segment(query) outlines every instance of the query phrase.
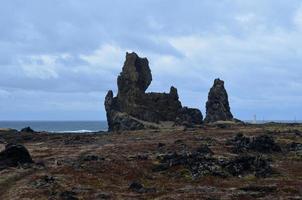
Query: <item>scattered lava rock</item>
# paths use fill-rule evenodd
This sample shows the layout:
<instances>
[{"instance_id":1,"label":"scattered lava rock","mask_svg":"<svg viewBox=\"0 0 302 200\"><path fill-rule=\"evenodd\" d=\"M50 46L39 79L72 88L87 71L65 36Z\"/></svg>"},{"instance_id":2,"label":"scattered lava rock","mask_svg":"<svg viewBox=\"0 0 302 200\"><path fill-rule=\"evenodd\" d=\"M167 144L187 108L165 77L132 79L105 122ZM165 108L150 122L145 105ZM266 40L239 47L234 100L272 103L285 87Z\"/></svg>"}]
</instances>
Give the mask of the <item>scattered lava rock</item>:
<instances>
[{"instance_id":1,"label":"scattered lava rock","mask_svg":"<svg viewBox=\"0 0 302 200\"><path fill-rule=\"evenodd\" d=\"M228 144L234 145L232 151L235 153L243 153L249 151L253 151L262 153L266 153L281 152L281 147L274 141L273 137L266 135L262 135L255 137L251 139L241 134L237 134L234 138L228 141Z\"/></svg>"},{"instance_id":2,"label":"scattered lava rock","mask_svg":"<svg viewBox=\"0 0 302 200\"><path fill-rule=\"evenodd\" d=\"M249 174L253 174L257 177L267 177L271 175L273 171L268 161L264 159L260 156L252 156L246 155L244 156L240 156L228 162L223 166L231 175L236 176L244 176Z\"/></svg>"},{"instance_id":3,"label":"scattered lava rock","mask_svg":"<svg viewBox=\"0 0 302 200\"><path fill-rule=\"evenodd\" d=\"M287 147L289 151L302 151L302 144L300 143L293 142L291 143L287 146Z\"/></svg>"},{"instance_id":4,"label":"scattered lava rock","mask_svg":"<svg viewBox=\"0 0 302 200\"><path fill-rule=\"evenodd\" d=\"M212 150L206 145L201 145L196 151L199 153L203 154L212 155L214 154Z\"/></svg>"},{"instance_id":5,"label":"scattered lava rock","mask_svg":"<svg viewBox=\"0 0 302 200\"><path fill-rule=\"evenodd\" d=\"M250 138L244 136L244 135L240 133L236 135L233 139L229 140L229 142L228 143L233 145L233 152L236 153L241 153L246 152L249 148L250 142L251 142Z\"/></svg>"},{"instance_id":6,"label":"scattered lava rock","mask_svg":"<svg viewBox=\"0 0 302 200\"><path fill-rule=\"evenodd\" d=\"M77 196L76 198L76 193L74 192L69 191L65 191L61 193L60 196L60 200L78 200Z\"/></svg>"},{"instance_id":7,"label":"scattered lava rock","mask_svg":"<svg viewBox=\"0 0 302 200\"><path fill-rule=\"evenodd\" d=\"M95 198L99 200L104 199L111 199L111 195L109 193L101 192L100 193L96 193Z\"/></svg>"},{"instance_id":8,"label":"scattered lava rock","mask_svg":"<svg viewBox=\"0 0 302 200\"><path fill-rule=\"evenodd\" d=\"M163 143L162 143L158 143L158 148L162 148L163 147L167 145Z\"/></svg>"},{"instance_id":9,"label":"scattered lava rock","mask_svg":"<svg viewBox=\"0 0 302 200\"><path fill-rule=\"evenodd\" d=\"M22 131L19 132L30 133L34 133L35 131L30 127L26 127L20 130Z\"/></svg>"},{"instance_id":10,"label":"scattered lava rock","mask_svg":"<svg viewBox=\"0 0 302 200\"><path fill-rule=\"evenodd\" d=\"M82 160L85 161L94 161L105 160L105 159L96 155L87 155L83 157Z\"/></svg>"},{"instance_id":11,"label":"scattered lava rock","mask_svg":"<svg viewBox=\"0 0 302 200\"><path fill-rule=\"evenodd\" d=\"M146 188L140 183L136 181L135 181L131 183L129 187L129 189L133 191L133 192L140 193L152 193L156 192L156 189L154 188Z\"/></svg>"},{"instance_id":12,"label":"scattered lava rock","mask_svg":"<svg viewBox=\"0 0 302 200\"><path fill-rule=\"evenodd\" d=\"M250 196L256 198L260 198L275 192L277 191L277 187L275 186L255 186L251 185L249 186L240 188L239 190L243 191Z\"/></svg>"},{"instance_id":13,"label":"scattered lava rock","mask_svg":"<svg viewBox=\"0 0 302 200\"><path fill-rule=\"evenodd\" d=\"M168 153L159 158L161 163L153 167L153 172L158 172L167 170L175 166L183 166L189 170L193 178L212 175L211 176L227 177L230 176L243 176L253 174L257 177L269 177L272 173L272 169L268 161L263 158L259 156L253 156L247 155L239 156L229 160L225 159L219 159L212 157L213 152L207 147L203 146L195 151L191 152L179 153Z\"/></svg>"},{"instance_id":14,"label":"scattered lava rock","mask_svg":"<svg viewBox=\"0 0 302 200\"><path fill-rule=\"evenodd\" d=\"M42 177L34 182L34 184L36 188L40 188L44 187L47 188L51 186L51 185L55 183L55 178L52 176L46 175Z\"/></svg>"},{"instance_id":15,"label":"scattered lava rock","mask_svg":"<svg viewBox=\"0 0 302 200\"><path fill-rule=\"evenodd\" d=\"M33 163L33 161L28 151L23 145L17 144L7 144L4 151L0 152L0 170L2 170L9 167L16 167L21 164L32 163Z\"/></svg>"},{"instance_id":16,"label":"scattered lava rock","mask_svg":"<svg viewBox=\"0 0 302 200\"><path fill-rule=\"evenodd\" d=\"M265 135L260 135L262 136L255 137L250 144L249 147L251 150L263 153L281 152L281 147L277 144L276 144L274 140L271 136Z\"/></svg>"}]
</instances>

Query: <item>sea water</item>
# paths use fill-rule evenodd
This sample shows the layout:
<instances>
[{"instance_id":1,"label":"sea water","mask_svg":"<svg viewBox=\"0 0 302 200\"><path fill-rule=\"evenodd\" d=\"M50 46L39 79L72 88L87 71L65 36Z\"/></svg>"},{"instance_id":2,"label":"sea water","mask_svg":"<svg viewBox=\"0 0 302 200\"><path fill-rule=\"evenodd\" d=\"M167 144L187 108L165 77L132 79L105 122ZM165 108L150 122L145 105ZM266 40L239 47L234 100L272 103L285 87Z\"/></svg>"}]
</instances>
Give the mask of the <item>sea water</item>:
<instances>
[{"instance_id":1,"label":"sea water","mask_svg":"<svg viewBox=\"0 0 302 200\"><path fill-rule=\"evenodd\" d=\"M95 132L103 131L107 131L107 122L105 121L0 121L0 128L8 128L20 130L25 127L31 127L33 130L38 131L55 132L59 132L63 133L65 132L74 133Z\"/></svg>"}]
</instances>

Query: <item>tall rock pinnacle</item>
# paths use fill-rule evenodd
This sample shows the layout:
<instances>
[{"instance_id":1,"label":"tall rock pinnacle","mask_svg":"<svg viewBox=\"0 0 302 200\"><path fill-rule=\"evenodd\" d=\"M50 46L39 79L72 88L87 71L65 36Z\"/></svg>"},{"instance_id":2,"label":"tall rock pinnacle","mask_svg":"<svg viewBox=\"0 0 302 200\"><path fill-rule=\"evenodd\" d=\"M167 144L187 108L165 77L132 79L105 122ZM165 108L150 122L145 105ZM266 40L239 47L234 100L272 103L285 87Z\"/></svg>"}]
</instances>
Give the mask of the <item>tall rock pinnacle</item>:
<instances>
[{"instance_id":1,"label":"tall rock pinnacle","mask_svg":"<svg viewBox=\"0 0 302 200\"><path fill-rule=\"evenodd\" d=\"M214 84L210 91L208 95L208 100L206 104L206 115L205 122L208 123L219 121L229 121L233 120L233 116L230 110L229 102L228 99L228 95L225 89L224 85L224 81L223 81L219 79L215 79Z\"/></svg>"}]
</instances>

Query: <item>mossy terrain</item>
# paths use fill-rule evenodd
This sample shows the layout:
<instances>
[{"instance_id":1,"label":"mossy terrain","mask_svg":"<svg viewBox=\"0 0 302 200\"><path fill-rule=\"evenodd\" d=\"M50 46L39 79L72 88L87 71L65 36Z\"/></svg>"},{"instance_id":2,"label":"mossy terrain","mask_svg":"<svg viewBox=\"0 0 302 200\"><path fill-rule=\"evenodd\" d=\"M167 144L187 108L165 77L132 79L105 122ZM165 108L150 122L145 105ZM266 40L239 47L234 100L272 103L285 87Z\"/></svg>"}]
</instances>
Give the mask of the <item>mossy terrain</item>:
<instances>
[{"instance_id":1,"label":"mossy terrain","mask_svg":"<svg viewBox=\"0 0 302 200\"><path fill-rule=\"evenodd\" d=\"M302 124L279 124L273 123L262 125L247 125L227 123L203 126L189 129L180 127L172 129L111 133L81 134L18 133L8 130L0 130L0 139L8 143L13 142L23 144L29 151L35 163L7 169L0 171L0 199L118 199L302 199L302 150L288 148L294 143L302 143ZM257 177L253 172L237 175L218 176L211 174L203 174L199 176L193 176L192 169L188 166L186 158L176 164L168 160L171 164L163 170L154 170L155 167L163 163L164 158L175 152L179 155L196 151L201 145L206 145L212 152L210 158L218 162L222 160L230 160L237 157L239 153L234 153L233 146L230 142L238 134L251 138L263 135L271 136L282 151L265 153L248 150L241 155L255 155L267 160L272 169L272 173L265 177ZM128 187L134 182L138 182L143 187L137 189ZM4 145L0 145L0 149L4 150Z\"/></svg>"}]
</instances>

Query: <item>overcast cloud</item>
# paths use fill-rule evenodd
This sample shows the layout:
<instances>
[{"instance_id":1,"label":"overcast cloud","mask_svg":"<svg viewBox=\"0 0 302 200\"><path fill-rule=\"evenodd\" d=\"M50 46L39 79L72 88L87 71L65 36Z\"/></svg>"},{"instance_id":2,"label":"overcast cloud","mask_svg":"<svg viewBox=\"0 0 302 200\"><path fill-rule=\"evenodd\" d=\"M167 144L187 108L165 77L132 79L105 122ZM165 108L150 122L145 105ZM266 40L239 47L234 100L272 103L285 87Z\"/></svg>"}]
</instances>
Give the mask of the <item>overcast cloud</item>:
<instances>
[{"instance_id":1,"label":"overcast cloud","mask_svg":"<svg viewBox=\"0 0 302 200\"><path fill-rule=\"evenodd\" d=\"M141 56L149 59L154 81L148 91L168 91L171 85L177 86L183 105L200 108L204 115L207 93L215 78L219 77L224 80L229 94L233 114L239 119L251 119L255 113L261 119L302 119L302 67L302 2L298 0L133 0L126 1L120 0L102 1L96 0L2 0L0 10L0 67L1 71L0 88L0 120L105 120L103 104L104 96L109 89L116 91L116 79L122 67L126 51L135 51Z\"/></svg>"}]
</instances>

